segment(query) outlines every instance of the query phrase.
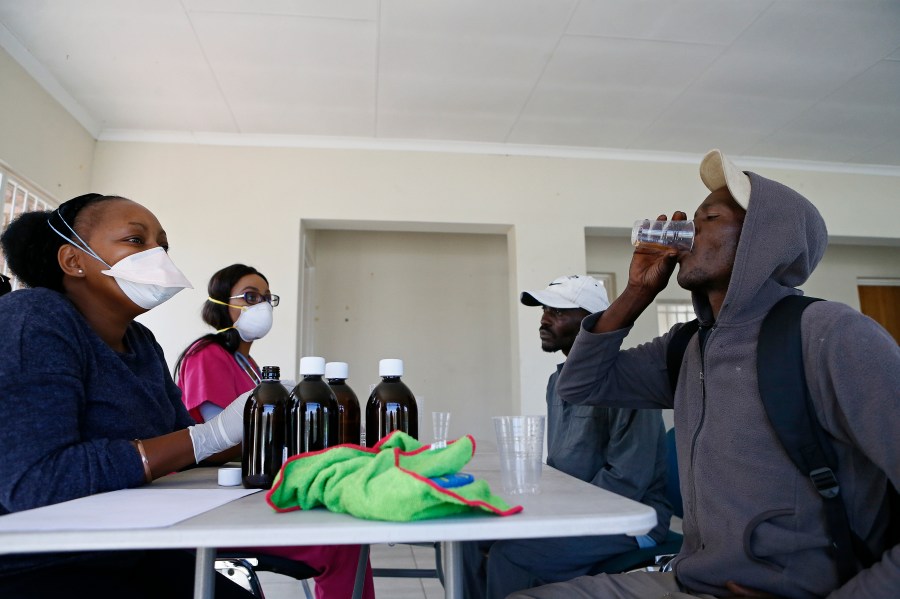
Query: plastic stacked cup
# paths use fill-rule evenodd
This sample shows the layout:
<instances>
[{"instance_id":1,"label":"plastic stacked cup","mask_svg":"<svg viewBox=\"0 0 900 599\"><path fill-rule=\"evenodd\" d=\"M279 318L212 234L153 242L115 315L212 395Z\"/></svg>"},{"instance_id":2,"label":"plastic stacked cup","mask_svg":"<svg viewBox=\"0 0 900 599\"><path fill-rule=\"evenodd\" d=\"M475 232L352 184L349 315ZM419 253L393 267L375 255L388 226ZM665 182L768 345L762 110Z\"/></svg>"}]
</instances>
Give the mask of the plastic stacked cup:
<instances>
[{"instance_id":1,"label":"plastic stacked cup","mask_svg":"<svg viewBox=\"0 0 900 599\"><path fill-rule=\"evenodd\" d=\"M528 415L526 416L498 416L493 418L500 459L501 483L504 492L510 494L538 494L540 490L545 416Z\"/></svg>"},{"instance_id":2,"label":"plastic stacked cup","mask_svg":"<svg viewBox=\"0 0 900 599\"><path fill-rule=\"evenodd\" d=\"M631 241L633 246L646 245L663 249L674 248L680 251L690 252L692 249L695 231L693 221L688 220L678 221L645 220L636 221L633 226Z\"/></svg>"},{"instance_id":3,"label":"plastic stacked cup","mask_svg":"<svg viewBox=\"0 0 900 599\"><path fill-rule=\"evenodd\" d=\"M434 440L432 444L432 448L435 449L446 447L448 438L450 417L450 412L432 412L433 434Z\"/></svg>"}]
</instances>

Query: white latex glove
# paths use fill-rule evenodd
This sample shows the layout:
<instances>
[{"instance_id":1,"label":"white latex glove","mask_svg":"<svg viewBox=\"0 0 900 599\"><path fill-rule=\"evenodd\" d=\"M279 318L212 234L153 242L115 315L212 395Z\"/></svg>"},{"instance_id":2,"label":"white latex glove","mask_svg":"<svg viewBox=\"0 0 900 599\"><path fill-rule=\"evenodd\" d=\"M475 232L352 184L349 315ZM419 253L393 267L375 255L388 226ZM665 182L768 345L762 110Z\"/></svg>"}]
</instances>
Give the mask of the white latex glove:
<instances>
[{"instance_id":1,"label":"white latex glove","mask_svg":"<svg viewBox=\"0 0 900 599\"><path fill-rule=\"evenodd\" d=\"M189 427L187 427L193 443L195 461L199 463L208 457L241 443L243 435L243 414L246 401L252 391L248 391L240 395L233 401L220 413L208 422Z\"/></svg>"}]
</instances>

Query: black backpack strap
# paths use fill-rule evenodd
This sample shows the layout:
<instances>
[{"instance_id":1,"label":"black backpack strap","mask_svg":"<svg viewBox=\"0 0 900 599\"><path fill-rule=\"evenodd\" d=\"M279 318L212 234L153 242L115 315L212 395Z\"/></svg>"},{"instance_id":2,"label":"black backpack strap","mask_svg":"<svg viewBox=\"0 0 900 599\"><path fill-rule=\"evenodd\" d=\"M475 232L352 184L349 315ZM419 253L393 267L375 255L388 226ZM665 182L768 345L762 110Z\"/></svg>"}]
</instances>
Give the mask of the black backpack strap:
<instances>
[{"instance_id":1,"label":"black backpack strap","mask_svg":"<svg viewBox=\"0 0 900 599\"><path fill-rule=\"evenodd\" d=\"M666 359L667 371L672 392L674 394L677 384L684 354L687 346L690 340L700 327L697 318L687 322L672 335L667 346L666 355Z\"/></svg>"},{"instance_id":2,"label":"black backpack strap","mask_svg":"<svg viewBox=\"0 0 900 599\"><path fill-rule=\"evenodd\" d=\"M841 581L846 582L858 571L859 565L854 554L854 544L838 482L834 472L836 461L833 449L817 419L809 394L804 369L800 328L802 311L810 304L820 299L795 295L781 299L769 312L762 324L757 351L757 375L760 394L769 420L787 453L800 470L808 475L823 500L827 526L833 545L833 553Z\"/></svg>"}]
</instances>

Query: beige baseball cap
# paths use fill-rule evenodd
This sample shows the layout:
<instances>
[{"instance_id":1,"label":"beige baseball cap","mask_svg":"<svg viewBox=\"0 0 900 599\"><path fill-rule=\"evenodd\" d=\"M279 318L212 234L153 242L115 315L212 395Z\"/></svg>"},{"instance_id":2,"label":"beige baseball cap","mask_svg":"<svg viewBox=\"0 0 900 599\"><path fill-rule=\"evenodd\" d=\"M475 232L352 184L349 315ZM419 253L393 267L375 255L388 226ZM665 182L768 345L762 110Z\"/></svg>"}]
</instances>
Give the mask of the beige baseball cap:
<instances>
[{"instance_id":1,"label":"beige baseball cap","mask_svg":"<svg viewBox=\"0 0 900 599\"><path fill-rule=\"evenodd\" d=\"M712 149L703 158L700 165L700 178L710 191L715 191L723 187L727 187L732 196L743 208L747 209L751 192L751 186L749 177L729 160L719 149Z\"/></svg>"}]
</instances>

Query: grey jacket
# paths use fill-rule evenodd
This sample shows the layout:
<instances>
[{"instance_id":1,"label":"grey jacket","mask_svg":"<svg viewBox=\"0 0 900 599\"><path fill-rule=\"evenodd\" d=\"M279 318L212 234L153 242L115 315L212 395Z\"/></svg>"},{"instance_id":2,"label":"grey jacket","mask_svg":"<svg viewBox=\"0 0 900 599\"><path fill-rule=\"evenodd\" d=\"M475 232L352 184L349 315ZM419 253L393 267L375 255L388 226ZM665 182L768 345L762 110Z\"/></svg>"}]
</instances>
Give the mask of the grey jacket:
<instances>
[{"instance_id":1,"label":"grey jacket","mask_svg":"<svg viewBox=\"0 0 900 599\"><path fill-rule=\"evenodd\" d=\"M670 390L664 358L672 332L630 350L619 350L628 329L598 335L589 332L600 315L588 316L560 375L558 393L571 403L642 407L674 407L681 488L685 508L683 548L674 567L679 581L692 591L724 595L727 580L787 598L880 599L900 596L900 546L885 546L887 480L900 488L900 348L878 324L844 304L817 301L805 310L801 321L805 374L819 421L830 436L839 461L837 473L852 528L882 560L839 588L836 569L828 550L822 502L809 481L789 459L767 421L759 395L756 374L756 345L763 317L780 298L800 293L795 287L804 283L820 260L828 241L823 218L804 197L778 183L749 172L752 192L729 287L716 323L705 297L694 296L694 308L701 322L711 326L702 358L696 334L687 348L674 398Z\"/></svg>"},{"instance_id":2,"label":"grey jacket","mask_svg":"<svg viewBox=\"0 0 900 599\"><path fill-rule=\"evenodd\" d=\"M591 484L648 505L657 511L658 524L648 534L658 543L665 539L673 511L665 495L667 467L664 427L660 411L572 405L561 401L556 391L556 383L562 363L549 378L546 395L548 415L547 420L548 465Z\"/></svg>"}]
</instances>

